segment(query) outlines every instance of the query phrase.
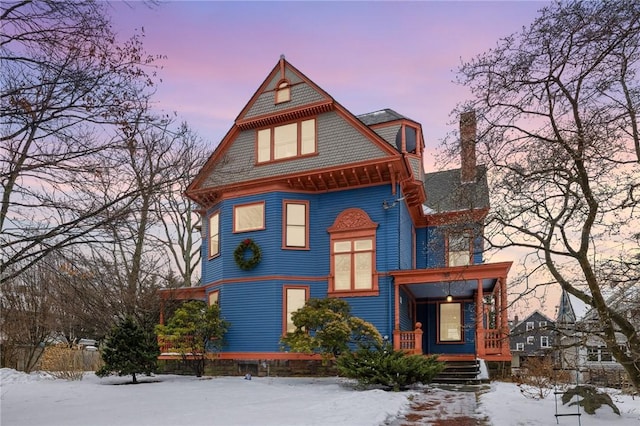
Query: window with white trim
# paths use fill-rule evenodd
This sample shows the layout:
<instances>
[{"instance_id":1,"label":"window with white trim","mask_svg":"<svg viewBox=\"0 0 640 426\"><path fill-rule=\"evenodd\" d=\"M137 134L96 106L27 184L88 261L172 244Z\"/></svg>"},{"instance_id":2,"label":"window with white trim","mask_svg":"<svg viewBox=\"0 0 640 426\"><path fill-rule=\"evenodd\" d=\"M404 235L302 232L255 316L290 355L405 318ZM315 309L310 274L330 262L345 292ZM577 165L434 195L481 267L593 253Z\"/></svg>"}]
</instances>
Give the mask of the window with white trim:
<instances>
[{"instance_id":1,"label":"window with white trim","mask_svg":"<svg viewBox=\"0 0 640 426\"><path fill-rule=\"evenodd\" d=\"M286 333L295 331L295 326L292 320L292 314L304 306L308 298L309 287L285 286L284 289L284 332Z\"/></svg>"},{"instance_id":2,"label":"window with white trim","mask_svg":"<svg viewBox=\"0 0 640 426\"><path fill-rule=\"evenodd\" d=\"M257 133L257 162L260 163L312 154L316 152L316 119L309 119L296 122L258 130Z\"/></svg>"},{"instance_id":3,"label":"window with white trim","mask_svg":"<svg viewBox=\"0 0 640 426\"><path fill-rule=\"evenodd\" d=\"M516 343L516 349L514 350L519 351L524 351L524 343L520 342L521 343Z\"/></svg>"},{"instance_id":4,"label":"window with white trim","mask_svg":"<svg viewBox=\"0 0 640 426\"><path fill-rule=\"evenodd\" d=\"M303 201L299 202L285 201L284 204L284 211L285 215L284 222L284 234L283 239L285 248L308 248L308 203Z\"/></svg>"},{"instance_id":5,"label":"window with white trim","mask_svg":"<svg viewBox=\"0 0 640 426\"><path fill-rule=\"evenodd\" d=\"M526 331L529 331L534 329L535 325L536 324L532 321L530 322L526 322Z\"/></svg>"},{"instance_id":6,"label":"window with white trim","mask_svg":"<svg viewBox=\"0 0 640 426\"><path fill-rule=\"evenodd\" d=\"M539 324L538 324L540 328L543 328L547 326L547 321L539 321Z\"/></svg>"},{"instance_id":7,"label":"window with white trim","mask_svg":"<svg viewBox=\"0 0 640 426\"><path fill-rule=\"evenodd\" d=\"M540 336L540 347L543 348L548 348L550 347L549 342L549 337L547 336Z\"/></svg>"},{"instance_id":8,"label":"window with white trim","mask_svg":"<svg viewBox=\"0 0 640 426\"><path fill-rule=\"evenodd\" d=\"M216 212L209 216L208 225L209 241L209 257L213 257L219 255L220 251L220 212Z\"/></svg>"},{"instance_id":9,"label":"window with white trim","mask_svg":"<svg viewBox=\"0 0 640 426\"><path fill-rule=\"evenodd\" d=\"M265 229L264 212L264 202L251 204L239 205L234 206L234 232L244 232Z\"/></svg>"},{"instance_id":10,"label":"window with white trim","mask_svg":"<svg viewBox=\"0 0 640 426\"><path fill-rule=\"evenodd\" d=\"M613 357L609 349L605 346L587 346L587 361L596 362L609 362L613 361Z\"/></svg>"},{"instance_id":11,"label":"window with white trim","mask_svg":"<svg viewBox=\"0 0 640 426\"><path fill-rule=\"evenodd\" d=\"M448 266L452 267L455 266L461 266L470 265L472 262L472 233L469 229L461 232L450 232L448 235Z\"/></svg>"},{"instance_id":12,"label":"window with white trim","mask_svg":"<svg viewBox=\"0 0 640 426\"><path fill-rule=\"evenodd\" d=\"M534 336L527 336L526 343L529 345L533 345L534 343Z\"/></svg>"}]
</instances>

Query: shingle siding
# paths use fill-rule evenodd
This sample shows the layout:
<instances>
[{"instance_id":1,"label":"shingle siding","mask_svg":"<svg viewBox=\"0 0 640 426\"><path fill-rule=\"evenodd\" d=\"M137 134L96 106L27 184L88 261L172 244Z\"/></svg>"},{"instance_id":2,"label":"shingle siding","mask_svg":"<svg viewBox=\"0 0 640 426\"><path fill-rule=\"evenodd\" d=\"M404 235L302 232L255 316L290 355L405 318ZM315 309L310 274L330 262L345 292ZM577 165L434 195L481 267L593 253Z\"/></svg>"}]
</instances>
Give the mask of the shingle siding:
<instances>
[{"instance_id":1,"label":"shingle siding","mask_svg":"<svg viewBox=\"0 0 640 426\"><path fill-rule=\"evenodd\" d=\"M377 158L383 158L388 155L352 126L336 112L323 113L317 117L317 147L318 155L304 158L299 158L254 166L255 162L255 152L256 130L247 130L240 133L225 155L226 162L219 162L207 178L203 187L216 187L268 177L279 176L316 169L320 169L364 161Z\"/></svg>"},{"instance_id":2,"label":"shingle siding","mask_svg":"<svg viewBox=\"0 0 640 426\"><path fill-rule=\"evenodd\" d=\"M396 145L396 140L397 134L401 127L400 125L395 125L393 126L383 127L374 129L374 131L394 148L398 149Z\"/></svg>"},{"instance_id":3,"label":"shingle siding","mask_svg":"<svg viewBox=\"0 0 640 426\"><path fill-rule=\"evenodd\" d=\"M323 96L307 84L291 84L291 101L275 104L275 91L264 92L259 96L254 104L243 118L251 118L274 113L317 102L325 99ZM275 87L275 82L273 86Z\"/></svg>"}]
</instances>

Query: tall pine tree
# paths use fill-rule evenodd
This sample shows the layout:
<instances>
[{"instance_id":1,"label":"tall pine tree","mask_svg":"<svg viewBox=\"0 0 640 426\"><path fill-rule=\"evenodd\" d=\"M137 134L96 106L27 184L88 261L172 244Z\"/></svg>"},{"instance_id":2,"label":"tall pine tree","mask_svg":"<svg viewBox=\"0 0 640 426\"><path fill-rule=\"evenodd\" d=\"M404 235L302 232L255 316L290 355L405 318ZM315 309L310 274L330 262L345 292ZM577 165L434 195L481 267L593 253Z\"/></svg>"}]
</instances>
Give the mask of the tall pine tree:
<instances>
[{"instance_id":1,"label":"tall pine tree","mask_svg":"<svg viewBox=\"0 0 640 426\"><path fill-rule=\"evenodd\" d=\"M155 372L157 367L157 358L160 353L156 336L146 331L131 317L127 317L120 323L113 328L107 337L102 353L102 358L105 365L96 372L96 376L103 377L116 374L119 376L132 375L133 383L137 383L137 374L144 374L149 375Z\"/></svg>"}]
</instances>

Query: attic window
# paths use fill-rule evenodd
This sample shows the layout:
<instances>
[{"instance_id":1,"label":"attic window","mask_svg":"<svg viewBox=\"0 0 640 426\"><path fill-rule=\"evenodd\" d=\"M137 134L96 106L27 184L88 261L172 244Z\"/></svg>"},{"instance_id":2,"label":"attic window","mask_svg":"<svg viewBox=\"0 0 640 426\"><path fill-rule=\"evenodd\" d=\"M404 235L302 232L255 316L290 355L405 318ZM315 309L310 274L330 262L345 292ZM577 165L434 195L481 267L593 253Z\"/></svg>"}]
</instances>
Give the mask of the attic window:
<instances>
[{"instance_id":1,"label":"attic window","mask_svg":"<svg viewBox=\"0 0 640 426\"><path fill-rule=\"evenodd\" d=\"M277 87L275 94L275 102L276 104L289 101L291 100L291 91L289 83L285 80L280 82Z\"/></svg>"}]
</instances>

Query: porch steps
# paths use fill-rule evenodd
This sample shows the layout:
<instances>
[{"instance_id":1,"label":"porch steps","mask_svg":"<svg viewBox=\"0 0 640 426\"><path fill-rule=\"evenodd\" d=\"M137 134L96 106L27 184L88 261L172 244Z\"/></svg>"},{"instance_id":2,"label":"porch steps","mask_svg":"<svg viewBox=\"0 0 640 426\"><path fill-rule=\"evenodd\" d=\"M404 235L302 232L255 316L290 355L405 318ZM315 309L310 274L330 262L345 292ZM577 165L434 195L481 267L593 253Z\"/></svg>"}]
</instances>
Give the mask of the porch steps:
<instances>
[{"instance_id":1,"label":"porch steps","mask_svg":"<svg viewBox=\"0 0 640 426\"><path fill-rule=\"evenodd\" d=\"M445 384L468 385L482 384L488 381L480 379L480 364L478 360L467 360L451 361L445 361L446 366L445 370L440 373L433 379L432 383Z\"/></svg>"}]
</instances>

